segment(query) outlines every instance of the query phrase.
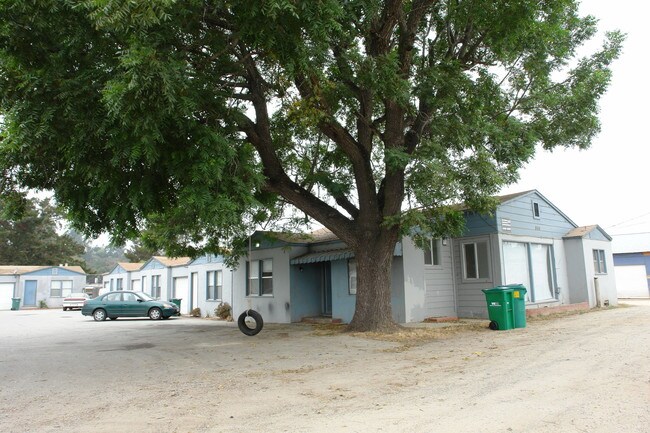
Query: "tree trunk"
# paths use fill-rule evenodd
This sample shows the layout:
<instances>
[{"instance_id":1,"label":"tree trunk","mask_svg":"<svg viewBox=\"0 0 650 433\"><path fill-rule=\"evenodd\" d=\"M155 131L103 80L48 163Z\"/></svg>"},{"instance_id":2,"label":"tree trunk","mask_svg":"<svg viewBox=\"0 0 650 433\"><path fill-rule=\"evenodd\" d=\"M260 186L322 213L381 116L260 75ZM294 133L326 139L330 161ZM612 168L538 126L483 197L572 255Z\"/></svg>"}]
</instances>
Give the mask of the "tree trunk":
<instances>
[{"instance_id":1,"label":"tree trunk","mask_svg":"<svg viewBox=\"0 0 650 433\"><path fill-rule=\"evenodd\" d=\"M357 270L357 283L356 306L354 316L347 329L350 331L359 332L373 331L378 332L394 332L401 328L393 319L391 304L391 285L393 256L397 238L397 234L388 234L388 236L379 236L373 240L361 243L355 250L355 255Z\"/></svg>"}]
</instances>

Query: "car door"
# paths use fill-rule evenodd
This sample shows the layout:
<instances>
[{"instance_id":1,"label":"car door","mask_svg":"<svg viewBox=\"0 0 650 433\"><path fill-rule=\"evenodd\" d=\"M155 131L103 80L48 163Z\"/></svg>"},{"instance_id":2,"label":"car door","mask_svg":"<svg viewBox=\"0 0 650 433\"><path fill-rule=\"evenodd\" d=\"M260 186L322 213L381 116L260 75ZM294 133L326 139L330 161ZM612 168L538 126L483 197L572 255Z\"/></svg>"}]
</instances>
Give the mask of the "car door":
<instances>
[{"instance_id":1,"label":"car door","mask_svg":"<svg viewBox=\"0 0 650 433\"><path fill-rule=\"evenodd\" d=\"M145 303L138 296L133 293L123 293L123 299L122 303L123 309L123 315L130 317L139 317L147 315L146 307Z\"/></svg>"},{"instance_id":2,"label":"car door","mask_svg":"<svg viewBox=\"0 0 650 433\"><path fill-rule=\"evenodd\" d=\"M122 302L121 298L122 294L120 291L115 293L110 293L105 296L102 301L103 306L107 313L108 317L118 317L121 315L122 307Z\"/></svg>"}]
</instances>

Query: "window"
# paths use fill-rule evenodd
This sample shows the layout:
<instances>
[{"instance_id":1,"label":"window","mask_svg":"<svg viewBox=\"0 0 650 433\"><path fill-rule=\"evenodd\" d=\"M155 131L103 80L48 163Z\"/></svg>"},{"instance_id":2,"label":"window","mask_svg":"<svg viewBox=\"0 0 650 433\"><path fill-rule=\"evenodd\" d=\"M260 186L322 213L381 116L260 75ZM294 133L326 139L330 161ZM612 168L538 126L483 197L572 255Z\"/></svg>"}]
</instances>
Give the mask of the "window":
<instances>
[{"instance_id":1,"label":"window","mask_svg":"<svg viewBox=\"0 0 650 433\"><path fill-rule=\"evenodd\" d=\"M152 283L151 288L151 296L154 298L159 299L160 297L161 292L160 281L160 275L153 275L151 278Z\"/></svg>"},{"instance_id":2,"label":"window","mask_svg":"<svg viewBox=\"0 0 650 433\"><path fill-rule=\"evenodd\" d=\"M272 259L262 260L262 295L273 295L273 280L272 263Z\"/></svg>"},{"instance_id":3,"label":"window","mask_svg":"<svg viewBox=\"0 0 650 433\"><path fill-rule=\"evenodd\" d=\"M504 241L502 246L503 250L505 284L522 284L527 288L526 300L534 302L541 302L555 299L555 270L552 246L548 244L528 243L508 241Z\"/></svg>"},{"instance_id":4,"label":"window","mask_svg":"<svg viewBox=\"0 0 650 433\"><path fill-rule=\"evenodd\" d=\"M541 218L540 217L540 206L538 202L534 202L532 203L533 211L533 217L537 219Z\"/></svg>"},{"instance_id":5,"label":"window","mask_svg":"<svg viewBox=\"0 0 650 433\"><path fill-rule=\"evenodd\" d=\"M349 294L356 295L357 291L357 268L355 260L349 260L348 263L349 288Z\"/></svg>"},{"instance_id":6,"label":"window","mask_svg":"<svg viewBox=\"0 0 650 433\"><path fill-rule=\"evenodd\" d=\"M222 295L222 289L223 285L222 276L222 271L208 271L206 277L206 300L214 300L221 299Z\"/></svg>"},{"instance_id":7,"label":"window","mask_svg":"<svg viewBox=\"0 0 650 433\"><path fill-rule=\"evenodd\" d=\"M605 257L605 253L604 250L593 250L594 269L596 274L605 274L607 273Z\"/></svg>"},{"instance_id":8,"label":"window","mask_svg":"<svg viewBox=\"0 0 650 433\"><path fill-rule=\"evenodd\" d=\"M121 301L121 293L112 293L103 298L107 301Z\"/></svg>"},{"instance_id":9,"label":"window","mask_svg":"<svg viewBox=\"0 0 650 433\"><path fill-rule=\"evenodd\" d=\"M123 280L122 278L118 278L116 281L116 290L119 290L117 291L123 290Z\"/></svg>"},{"instance_id":10,"label":"window","mask_svg":"<svg viewBox=\"0 0 650 433\"><path fill-rule=\"evenodd\" d=\"M273 272L272 259L251 261L250 266L247 261L246 270L247 275L246 296L256 296L273 295Z\"/></svg>"},{"instance_id":11,"label":"window","mask_svg":"<svg viewBox=\"0 0 650 433\"><path fill-rule=\"evenodd\" d=\"M65 297L71 295L73 285L71 280L66 281L58 280L51 280L50 297Z\"/></svg>"},{"instance_id":12,"label":"window","mask_svg":"<svg viewBox=\"0 0 650 433\"><path fill-rule=\"evenodd\" d=\"M424 249L424 264L427 265L440 266L440 247L439 249L440 240L436 239L430 239Z\"/></svg>"},{"instance_id":13,"label":"window","mask_svg":"<svg viewBox=\"0 0 650 433\"><path fill-rule=\"evenodd\" d=\"M464 276L465 279L486 279L490 278L489 265L488 241L480 241L476 242L463 244Z\"/></svg>"}]
</instances>

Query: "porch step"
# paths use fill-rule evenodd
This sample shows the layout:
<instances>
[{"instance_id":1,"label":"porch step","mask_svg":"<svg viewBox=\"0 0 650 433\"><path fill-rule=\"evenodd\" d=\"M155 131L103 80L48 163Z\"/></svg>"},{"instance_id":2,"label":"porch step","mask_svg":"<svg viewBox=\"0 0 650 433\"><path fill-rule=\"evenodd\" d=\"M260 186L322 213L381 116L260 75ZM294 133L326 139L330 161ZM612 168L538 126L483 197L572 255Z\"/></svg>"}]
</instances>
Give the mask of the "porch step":
<instances>
[{"instance_id":1,"label":"porch step","mask_svg":"<svg viewBox=\"0 0 650 433\"><path fill-rule=\"evenodd\" d=\"M324 316L318 316L314 317L306 317L302 318L301 322L303 323L314 324L338 324L343 323L341 319Z\"/></svg>"}]
</instances>

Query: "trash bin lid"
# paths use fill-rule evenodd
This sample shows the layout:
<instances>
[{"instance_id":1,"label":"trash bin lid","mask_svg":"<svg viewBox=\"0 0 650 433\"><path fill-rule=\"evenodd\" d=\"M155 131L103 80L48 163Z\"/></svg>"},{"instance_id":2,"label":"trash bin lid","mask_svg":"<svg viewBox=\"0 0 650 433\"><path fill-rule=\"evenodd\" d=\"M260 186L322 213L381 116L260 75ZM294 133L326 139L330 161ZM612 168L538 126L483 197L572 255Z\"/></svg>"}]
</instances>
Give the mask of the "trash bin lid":
<instances>
[{"instance_id":1,"label":"trash bin lid","mask_svg":"<svg viewBox=\"0 0 650 433\"><path fill-rule=\"evenodd\" d=\"M487 293L499 293L510 292L514 291L514 288L507 286L496 286L496 287L488 289L482 289L482 292Z\"/></svg>"},{"instance_id":2,"label":"trash bin lid","mask_svg":"<svg viewBox=\"0 0 650 433\"><path fill-rule=\"evenodd\" d=\"M524 293L525 295L527 292L527 290L524 285L520 284L511 284L503 287L506 287L511 288L514 290L518 290Z\"/></svg>"}]
</instances>

